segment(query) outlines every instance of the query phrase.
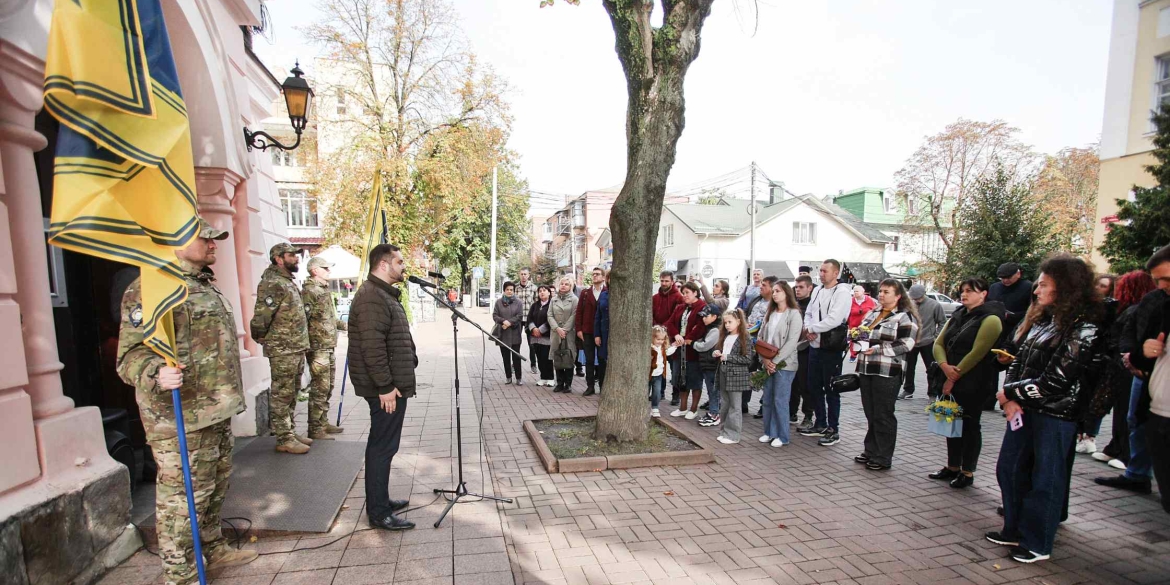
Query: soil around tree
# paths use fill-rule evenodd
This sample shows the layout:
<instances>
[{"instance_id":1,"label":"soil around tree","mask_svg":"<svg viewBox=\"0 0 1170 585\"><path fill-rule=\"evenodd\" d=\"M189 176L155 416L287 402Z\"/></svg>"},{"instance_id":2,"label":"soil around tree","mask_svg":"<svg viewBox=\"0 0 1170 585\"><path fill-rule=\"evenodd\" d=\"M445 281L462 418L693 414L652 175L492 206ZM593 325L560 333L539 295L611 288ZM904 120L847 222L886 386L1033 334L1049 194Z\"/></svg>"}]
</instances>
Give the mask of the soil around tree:
<instances>
[{"instance_id":1,"label":"soil around tree","mask_svg":"<svg viewBox=\"0 0 1170 585\"><path fill-rule=\"evenodd\" d=\"M537 420L532 423L540 433L550 451L558 459L567 459L591 457L606 457L620 455L632 455L694 451L703 450L699 445L656 420L651 421L648 439L644 441L610 442L593 440L592 435L595 425L595 417L581 417Z\"/></svg>"}]
</instances>

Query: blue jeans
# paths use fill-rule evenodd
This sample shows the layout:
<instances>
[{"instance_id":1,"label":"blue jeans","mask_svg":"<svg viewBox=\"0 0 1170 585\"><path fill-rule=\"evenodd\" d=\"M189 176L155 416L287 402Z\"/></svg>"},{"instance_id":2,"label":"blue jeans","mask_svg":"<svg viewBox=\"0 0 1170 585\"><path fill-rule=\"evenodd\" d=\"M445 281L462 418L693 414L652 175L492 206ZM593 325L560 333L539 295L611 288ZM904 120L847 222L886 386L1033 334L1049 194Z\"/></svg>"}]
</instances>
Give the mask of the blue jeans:
<instances>
[{"instance_id":1,"label":"blue jeans","mask_svg":"<svg viewBox=\"0 0 1170 585\"><path fill-rule=\"evenodd\" d=\"M824 350L816 347L809 349L809 371L808 380L809 394L813 400L815 417L815 428L826 428L838 429L840 409L840 395L830 391L829 385L832 378L841 373L843 357L843 351Z\"/></svg>"},{"instance_id":2,"label":"blue jeans","mask_svg":"<svg viewBox=\"0 0 1170 585\"><path fill-rule=\"evenodd\" d=\"M664 375L660 375L654 376L649 380L649 391L651 407L657 409L662 398L665 384L665 379Z\"/></svg>"},{"instance_id":3,"label":"blue jeans","mask_svg":"<svg viewBox=\"0 0 1170 585\"><path fill-rule=\"evenodd\" d=\"M713 416L720 412L721 400L721 396L715 386L716 380L716 371L703 371L703 380L708 396L708 414L713 413Z\"/></svg>"},{"instance_id":4,"label":"blue jeans","mask_svg":"<svg viewBox=\"0 0 1170 585\"><path fill-rule=\"evenodd\" d=\"M763 411L764 434L785 444L790 443L789 432L789 408L792 385L796 372L788 370L778 370L773 374L767 377L765 381L761 403Z\"/></svg>"},{"instance_id":5,"label":"blue jeans","mask_svg":"<svg viewBox=\"0 0 1170 585\"><path fill-rule=\"evenodd\" d=\"M1005 433L997 464L997 476L1002 495L1004 510L1004 526L1000 534L1009 539L1019 539L1020 546L1036 554L1050 554L1061 517L1069 481L1067 457L1075 441L1077 424L1029 410L1023 413L1023 427L1015 431L1009 428Z\"/></svg>"},{"instance_id":6,"label":"blue jeans","mask_svg":"<svg viewBox=\"0 0 1170 585\"><path fill-rule=\"evenodd\" d=\"M1129 428L1129 437L1130 457L1124 475L1130 479L1149 480L1153 478L1152 462L1146 442L1146 434L1136 418L1138 403L1144 389L1145 381L1135 376L1131 387L1129 409L1127 416L1127 421Z\"/></svg>"}]
</instances>

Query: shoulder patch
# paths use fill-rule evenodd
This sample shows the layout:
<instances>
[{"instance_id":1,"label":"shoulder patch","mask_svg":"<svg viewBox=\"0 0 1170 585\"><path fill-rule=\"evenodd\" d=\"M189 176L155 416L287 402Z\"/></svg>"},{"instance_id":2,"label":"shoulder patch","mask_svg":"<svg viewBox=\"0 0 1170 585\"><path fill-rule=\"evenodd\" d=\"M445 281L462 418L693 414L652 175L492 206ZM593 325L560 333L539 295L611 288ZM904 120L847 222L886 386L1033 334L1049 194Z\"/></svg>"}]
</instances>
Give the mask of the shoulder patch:
<instances>
[{"instance_id":1,"label":"shoulder patch","mask_svg":"<svg viewBox=\"0 0 1170 585\"><path fill-rule=\"evenodd\" d=\"M143 320L143 312L140 304L134 306L130 312L130 322L133 327L141 327Z\"/></svg>"},{"instance_id":2,"label":"shoulder patch","mask_svg":"<svg viewBox=\"0 0 1170 585\"><path fill-rule=\"evenodd\" d=\"M273 297L271 296L267 296L264 301L266 305L270 307L274 305L275 301Z\"/></svg>"}]
</instances>

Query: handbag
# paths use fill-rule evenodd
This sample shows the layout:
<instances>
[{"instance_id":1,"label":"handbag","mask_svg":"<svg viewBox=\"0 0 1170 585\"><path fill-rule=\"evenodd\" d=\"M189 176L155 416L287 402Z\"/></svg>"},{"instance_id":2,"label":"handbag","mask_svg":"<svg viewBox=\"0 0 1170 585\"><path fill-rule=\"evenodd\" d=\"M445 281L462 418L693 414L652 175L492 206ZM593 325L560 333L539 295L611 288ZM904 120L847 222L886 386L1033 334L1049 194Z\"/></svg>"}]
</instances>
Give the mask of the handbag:
<instances>
[{"instance_id":1,"label":"handbag","mask_svg":"<svg viewBox=\"0 0 1170 585\"><path fill-rule=\"evenodd\" d=\"M778 353L779 348L765 341L756 339L755 344L755 349L756 353L761 359L768 360L775 358Z\"/></svg>"},{"instance_id":2,"label":"handbag","mask_svg":"<svg viewBox=\"0 0 1170 585\"><path fill-rule=\"evenodd\" d=\"M830 390L835 393L839 394L859 390L860 386L860 375L855 373L850 373L833 377L830 382Z\"/></svg>"},{"instance_id":3,"label":"handbag","mask_svg":"<svg viewBox=\"0 0 1170 585\"><path fill-rule=\"evenodd\" d=\"M566 339L562 339L553 357L554 367L558 369L569 369L573 368L575 361L574 352L569 349Z\"/></svg>"},{"instance_id":4,"label":"handbag","mask_svg":"<svg viewBox=\"0 0 1170 585\"><path fill-rule=\"evenodd\" d=\"M847 320L836 327L820 334L820 348L829 351L843 351L848 347L847 334ZM826 309L831 309L831 297L829 305ZM822 287L821 292L825 291Z\"/></svg>"}]
</instances>

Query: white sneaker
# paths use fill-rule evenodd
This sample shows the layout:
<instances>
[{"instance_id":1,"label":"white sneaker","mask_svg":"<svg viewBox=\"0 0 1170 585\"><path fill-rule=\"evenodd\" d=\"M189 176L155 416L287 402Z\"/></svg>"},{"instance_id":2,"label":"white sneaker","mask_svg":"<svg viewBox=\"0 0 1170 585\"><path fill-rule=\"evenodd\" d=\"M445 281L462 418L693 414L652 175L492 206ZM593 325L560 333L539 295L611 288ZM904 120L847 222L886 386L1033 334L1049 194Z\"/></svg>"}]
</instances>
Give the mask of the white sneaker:
<instances>
[{"instance_id":1,"label":"white sneaker","mask_svg":"<svg viewBox=\"0 0 1170 585\"><path fill-rule=\"evenodd\" d=\"M1095 460L1105 463L1107 463L1113 458L1103 452L1095 452L1090 456Z\"/></svg>"},{"instance_id":2,"label":"white sneaker","mask_svg":"<svg viewBox=\"0 0 1170 585\"><path fill-rule=\"evenodd\" d=\"M672 417L678 417L686 415L688 411L682 411L681 409L677 409L670 413L671 418Z\"/></svg>"},{"instance_id":3,"label":"white sneaker","mask_svg":"<svg viewBox=\"0 0 1170 585\"><path fill-rule=\"evenodd\" d=\"M781 447L785 444L783 443L782 443L780 439L776 438L778 439L773 439L770 444L770 446L776 448Z\"/></svg>"},{"instance_id":4,"label":"white sneaker","mask_svg":"<svg viewBox=\"0 0 1170 585\"><path fill-rule=\"evenodd\" d=\"M651 417L654 418L660 418L660 410L654 407L651 411Z\"/></svg>"},{"instance_id":5,"label":"white sneaker","mask_svg":"<svg viewBox=\"0 0 1170 585\"><path fill-rule=\"evenodd\" d=\"M685 419L688 420L693 420L697 417L697 413L693 411L687 411L685 415Z\"/></svg>"},{"instance_id":6,"label":"white sneaker","mask_svg":"<svg viewBox=\"0 0 1170 585\"><path fill-rule=\"evenodd\" d=\"M773 439L767 435L761 435L758 440L762 443L767 443L769 442Z\"/></svg>"},{"instance_id":7,"label":"white sneaker","mask_svg":"<svg viewBox=\"0 0 1170 585\"><path fill-rule=\"evenodd\" d=\"M1087 438L1079 441L1077 443L1075 451L1080 454L1090 454L1096 452L1095 440Z\"/></svg>"},{"instance_id":8,"label":"white sneaker","mask_svg":"<svg viewBox=\"0 0 1170 585\"><path fill-rule=\"evenodd\" d=\"M1126 464L1119 459L1111 459L1108 463L1109 466L1120 470L1124 470L1127 468Z\"/></svg>"},{"instance_id":9,"label":"white sneaker","mask_svg":"<svg viewBox=\"0 0 1170 585\"><path fill-rule=\"evenodd\" d=\"M725 444L736 444L740 441L732 440L724 436L720 436L717 440L722 443Z\"/></svg>"}]
</instances>

